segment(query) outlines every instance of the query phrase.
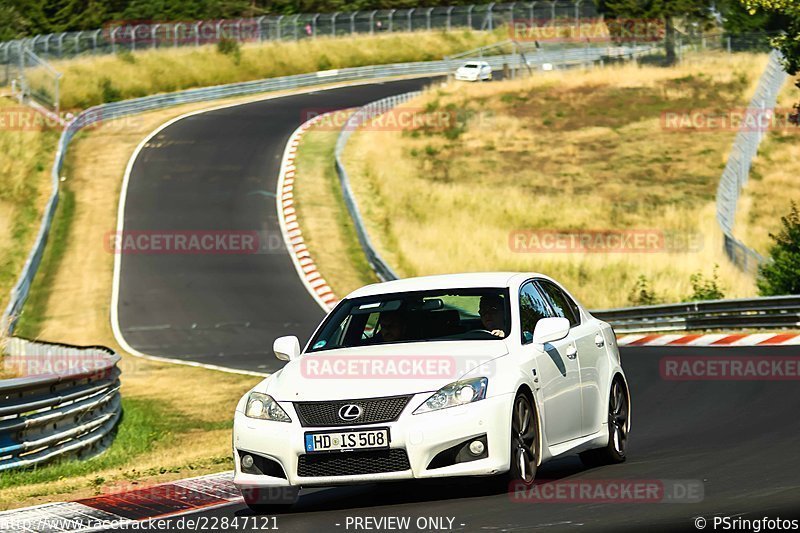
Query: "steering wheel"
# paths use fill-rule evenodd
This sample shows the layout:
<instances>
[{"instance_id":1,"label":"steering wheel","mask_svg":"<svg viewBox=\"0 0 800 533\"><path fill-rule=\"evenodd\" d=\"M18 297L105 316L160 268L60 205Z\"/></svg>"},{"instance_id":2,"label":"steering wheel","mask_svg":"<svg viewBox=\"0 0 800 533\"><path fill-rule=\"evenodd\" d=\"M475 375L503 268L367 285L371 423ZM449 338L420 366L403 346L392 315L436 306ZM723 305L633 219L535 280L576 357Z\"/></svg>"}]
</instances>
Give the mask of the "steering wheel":
<instances>
[{"instance_id":1,"label":"steering wheel","mask_svg":"<svg viewBox=\"0 0 800 533\"><path fill-rule=\"evenodd\" d=\"M464 335L468 338L474 338L479 335L484 336L488 339L497 339L499 338L490 331L482 328L478 328L471 330L467 331ZM482 337L478 337L479 339Z\"/></svg>"}]
</instances>

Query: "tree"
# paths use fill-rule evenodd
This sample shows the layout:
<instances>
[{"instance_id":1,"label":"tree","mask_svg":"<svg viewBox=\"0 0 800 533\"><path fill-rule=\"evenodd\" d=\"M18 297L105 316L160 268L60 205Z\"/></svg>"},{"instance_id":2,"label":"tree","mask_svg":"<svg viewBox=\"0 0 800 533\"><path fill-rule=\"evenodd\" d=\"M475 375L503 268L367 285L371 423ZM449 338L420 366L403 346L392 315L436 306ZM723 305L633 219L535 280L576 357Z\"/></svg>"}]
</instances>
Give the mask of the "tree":
<instances>
[{"instance_id":1,"label":"tree","mask_svg":"<svg viewBox=\"0 0 800 533\"><path fill-rule=\"evenodd\" d=\"M796 204L792 201L790 214L781 218L782 228L778 234L769 234L775 242L770 251L770 257L772 261L761 266L759 270L759 278L756 282L761 296L767 296L791 294L800 294L800 214Z\"/></svg>"},{"instance_id":2,"label":"tree","mask_svg":"<svg viewBox=\"0 0 800 533\"><path fill-rule=\"evenodd\" d=\"M675 47L676 41L676 18L689 22L709 23L712 19L712 12L713 0L600 0L598 4L599 10L612 18L621 17L636 19L659 19L663 22L665 30L664 42L667 65L675 63L677 58Z\"/></svg>"},{"instance_id":3,"label":"tree","mask_svg":"<svg viewBox=\"0 0 800 533\"><path fill-rule=\"evenodd\" d=\"M25 35L27 29L29 25L28 20L12 5L4 5L0 7L0 41L10 40Z\"/></svg>"},{"instance_id":4,"label":"tree","mask_svg":"<svg viewBox=\"0 0 800 533\"><path fill-rule=\"evenodd\" d=\"M796 75L800 70L800 3L796 0L741 0L753 16L764 13L782 16L783 23L783 34L773 39L773 45L783 53L785 70L791 75Z\"/></svg>"}]
</instances>

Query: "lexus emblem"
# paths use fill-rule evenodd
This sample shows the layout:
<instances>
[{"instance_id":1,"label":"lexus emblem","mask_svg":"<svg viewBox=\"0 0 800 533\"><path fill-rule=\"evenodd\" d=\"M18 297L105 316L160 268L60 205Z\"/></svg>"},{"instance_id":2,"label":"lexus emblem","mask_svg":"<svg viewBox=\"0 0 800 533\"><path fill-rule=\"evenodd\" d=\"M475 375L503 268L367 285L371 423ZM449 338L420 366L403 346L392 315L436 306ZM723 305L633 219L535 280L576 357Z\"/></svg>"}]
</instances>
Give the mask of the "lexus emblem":
<instances>
[{"instance_id":1,"label":"lexus emblem","mask_svg":"<svg viewBox=\"0 0 800 533\"><path fill-rule=\"evenodd\" d=\"M339 418L345 421L354 421L360 418L363 414L363 410L361 406L354 404L346 404L341 407L338 412Z\"/></svg>"}]
</instances>

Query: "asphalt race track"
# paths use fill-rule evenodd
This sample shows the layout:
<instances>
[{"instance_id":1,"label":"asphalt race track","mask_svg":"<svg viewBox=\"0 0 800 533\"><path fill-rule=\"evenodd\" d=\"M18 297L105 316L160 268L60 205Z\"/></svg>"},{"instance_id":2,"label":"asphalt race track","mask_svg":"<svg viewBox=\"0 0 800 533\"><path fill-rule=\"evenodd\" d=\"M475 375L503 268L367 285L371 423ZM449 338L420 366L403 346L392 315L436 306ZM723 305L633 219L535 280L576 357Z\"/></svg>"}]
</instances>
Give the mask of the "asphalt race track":
<instances>
[{"instance_id":1,"label":"asphalt race track","mask_svg":"<svg viewBox=\"0 0 800 533\"><path fill-rule=\"evenodd\" d=\"M272 340L280 335L295 334L305 343L324 314L304 288L282 242L275 204L275 193L281 160L288 137L308 117L303 113L354 107L391 95L412 91L431 83L431 78L376 83L284 97L192 115L167 127L147 143L135 160L130 177L124 213L125 234L207 231L259 232L262 252L253 254L121 253L119 297L119 325L125 340L134 348L146 354L191 360L203 363L259 371L275 371L280 365L272 353Z\"/></svg>"},{"instance_id":2,"label":"asphalt race track","mask_svg":"<svg viewBox=\"0 0 800 533\"><path fill-rule=\"evenodd\" d=\"M703 500L698 503L539 503L514 501L501 484L484 479L452 479L434 482L422 481L306 490L290 512L278 515L275 520L280 530L295 533L358 531L346 527L348 517L411 517L411 524L419 517L452 517L454 531L696 531L693 520L700 515L709 521L706 530L713 531L711 520L714 515L744 518L797 518L800 513L800 453L797 433L800 404L796 381L673 381L662 379L659 368L661 358L676 356L748 356L753 355L798 356L798 348L624 348L623 363L630 383L632 398L632 430L627 463L585 470L575 455L546 464L537 474L541 484L556 480L687 480L703 486ZM226 517L253 517L243 503L189 516ZM404 531L421 531L413 526Z\"/></svg>"},{"instance_id":3,"label":"asphalt race track","mask_svg":"<svg viewBox=\"0 0 800 533\"><path fill-rule=\"evenodd\" d=\"M800 347L681 348L623 348L622 355L632 394L632 431L626 464L586 469L574 455L546 464L538 473L539 484L553 481L628 480L666 482L677 480L703 487L702 502L692 503L515 502L502 484L490 479L455 479L305 490L292 510L275 517L279 530L291 532L392 531L386 526L354 527L353 518L410 517L412 526L401 531L437 531L436 527L415 525L418 517L440 518L455 531L697 531L694 518L702 516L708 521L705 530L714 531L713 515L746 518L797 518L800 513L800 398L796 381L671 381L660 376L661 359L676 356L799 356ZM366 85L286 97L209 112L183 119L163 130L143 149L133 167L125 211L125 230L264 230L279 236L274 194L280 161L288 135L302 122L302 110L349 107L417 88L430 81L425 79ZM282 334L297 334L305 341L323 314L304 288L283 248L254 255L122 254L119 315L121 329L128 343L141 352L251 370L271 371L279 366L271 351L271 339ZM254 516L242 503L190 515L194 517L227 518Z\"/></svg>"}]
</instances>

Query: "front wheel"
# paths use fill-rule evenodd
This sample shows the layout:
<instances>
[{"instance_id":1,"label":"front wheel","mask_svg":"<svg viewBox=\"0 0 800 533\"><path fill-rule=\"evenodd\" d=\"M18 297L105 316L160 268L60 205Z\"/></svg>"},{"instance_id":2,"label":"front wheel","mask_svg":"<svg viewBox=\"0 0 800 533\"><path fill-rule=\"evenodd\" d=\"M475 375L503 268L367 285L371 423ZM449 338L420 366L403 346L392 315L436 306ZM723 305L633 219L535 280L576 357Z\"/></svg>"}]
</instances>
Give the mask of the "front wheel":
<instances>
[{"instance_id":1,"label":"front wheel","mask_svg":"<svg viewBox=\"0 0 800 533\"><path fill-rule=\"evenodd\" d=\"M510 467L508 475L509 482L529 486L534 482L538 466L538 427L536 415L530 398L520 391L514 399L511 422L511 448Z\"/></svg>"},{"instance_id":2,"label":"front wheel","mask_svg":"<svg viewBox=\"0 0 800 533\"><path fill-rule=\"evenodd\" d=\"M586 451L580 454L581 461L588 466L596 466L624 462L626 458L628 435L629 399L624 385L621 379L614 379L610 393L608 419L609 440L606 447Z\"/></svg>"}]
</instances>

